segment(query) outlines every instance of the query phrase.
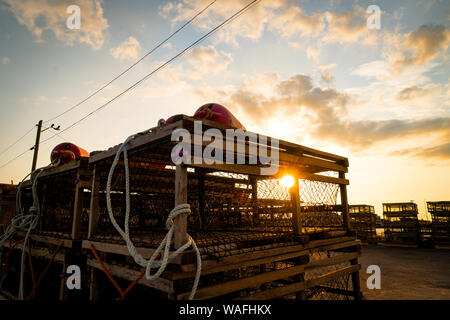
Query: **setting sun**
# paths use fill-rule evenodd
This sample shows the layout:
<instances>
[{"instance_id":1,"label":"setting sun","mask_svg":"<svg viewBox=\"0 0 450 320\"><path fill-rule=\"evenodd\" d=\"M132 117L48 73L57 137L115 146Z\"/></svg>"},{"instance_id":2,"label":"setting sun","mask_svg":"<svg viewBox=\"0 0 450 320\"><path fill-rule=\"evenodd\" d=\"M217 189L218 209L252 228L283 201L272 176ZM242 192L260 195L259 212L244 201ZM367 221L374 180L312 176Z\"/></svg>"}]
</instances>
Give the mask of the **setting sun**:
<instances>
[{"instance_id":1,"label":"setting sun","mask_svg":"<svg viewBox=\"0 0 450 320\"><path fill-rule=\"evenodd\" d=\"M295 181L293 177L291 175L287 174L281 178L281 184L285 187L289 189L294 185Z\"/></svg>"}]
</instances>

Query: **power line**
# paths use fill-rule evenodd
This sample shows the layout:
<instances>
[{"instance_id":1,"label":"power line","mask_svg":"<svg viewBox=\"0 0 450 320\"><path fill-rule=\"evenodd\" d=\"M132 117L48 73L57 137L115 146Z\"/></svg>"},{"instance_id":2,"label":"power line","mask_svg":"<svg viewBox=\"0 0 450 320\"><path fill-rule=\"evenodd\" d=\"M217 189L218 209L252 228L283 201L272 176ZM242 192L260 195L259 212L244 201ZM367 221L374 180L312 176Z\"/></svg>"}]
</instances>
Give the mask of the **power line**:
<instances>
[{"instance_id":1,"label":"power line","mask_svg":"<svg viewBox=\"0 0 450 320\"><path fill-rule=\"evenodd\" d=\"M214 0L211 2L174 32L168 37L161 42L133 64L100 88L78 103L61 113L56 116L43 122L45 123L56 119L76 108L88 100L107 87L123 75L134 67L148 56L159 48L168 41L180 31L188 25L218 0Z\"/></svg>"},{"instance_id":2,"label":"power line","mask_svg":"<svg viewBox=\"0 0 450 320\"><path fill-rule=\"evenodd\" d=\"M29 130L13 143L10 145L5 149L1 152L0 151L0 156L2 155L11 148L24 138L26 136L34 129L35 129L35 126L33 126L33 127L29 129Z\"/></svg>"},{"instance_id":3,"label":"power line","mask_svg":"<svg viewBox=\"0 0 450 320\"><path fill-rule=\"evenodd\" d=\"M162 69L192 48L212 34L216 32L224 26L238 17L258 2L261 0L254 0L245 6L228 18L204 35L192 43L187 47L167 61L139 80L129 87L105 103L77 121L73 123L69 126L62 130L61 129L61 133L66 131L88 118L88 117L104 108L117 99L126 93L131 90L157 72ZM45 142L55 137L53 136L43 141Z\"/></svg>"},{"instance_id":4,"label":"power line","mask_svg":"<svg viewBox=\"0 0 450 320\"><path fill-rule=\"evenodd\" d=\"M204 35L192 43L187 47L167 61L142 78L131 86L126 89L102 105L96 109L92 111L82 118L75 122L65 129L61 130L61 133L66 131L83 121L89 117L93 114L101 110L127 92L131 90L151 76L156 73L181 56L185 53L190 49L198 44L205 39L219 30L223 27L237 18L260 1L261 0L253 0L245 6L228 18ZM31 150L30 148L9 161L0 167L0 169L6 166L17 159L22 156L27 152ZM46 142L57 136L56 134L41 142L41 144ZM53 118L46 121L46 122L52 120L57 118ZM214 1L208 6L212 5L216 1ZM205 8L203 11L207 9ZM193 19L189 20L192 21Z\"/></svg>"},{"instance_id":5,"label":"power line","mask_svg":"<svg viewBox=\"0 0 450 320\"><path fill-rule=\"evenodd\" d=\"M12 159L7 162L1 166L0 165L0 169L1 169L9 164L14 161L21 157L28 152L32 150L32 148L30 148L26 150Z\"/></svg>"},{"instance_id":6,"label":"power line","mask_svg":"<svg viewBox=\"0 0 450 320\"><path fill-rule=\"evenodd\" d=\"M158 49L188 25L204 12L218 0L214 0L197 13L180 27L143 56L138 60L122 72L100 88L78 103L61 113L43 122L46 123L56 119L71 111L90 99L91 98L110 85L134 67L148 56ZM2 151L0 152L0 156L2 155L20 141L32 131L36 127L34 126L17 140ZM5 166L16 159L16 157L1 167ZM65 140L61 135L55 134L64 140ZM43 141L44 142L50 139L48 139ZM25 152L20 155L22 155L27 152ZM55 135L51 137L52 139Z\"/></svg>"}]
</instances>

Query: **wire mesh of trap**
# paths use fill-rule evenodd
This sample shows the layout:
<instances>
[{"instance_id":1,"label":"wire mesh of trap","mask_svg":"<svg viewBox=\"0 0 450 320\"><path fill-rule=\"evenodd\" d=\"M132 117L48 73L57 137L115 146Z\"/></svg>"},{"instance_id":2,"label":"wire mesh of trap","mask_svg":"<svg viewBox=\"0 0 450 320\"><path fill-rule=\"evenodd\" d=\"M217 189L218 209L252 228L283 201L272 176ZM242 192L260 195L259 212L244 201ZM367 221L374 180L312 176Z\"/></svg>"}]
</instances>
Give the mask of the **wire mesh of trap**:
<instances>
[{"instance_id":1,"label":"wire mesh of trap","mask_svg":"<svg viewBox=\"0 0 450 320\"><path fill-rule=\"evenodd\" d=\"M39 226L35 229L34 233L41 234L56 234L69 236L72 231L73 217L76 185L77 181L75 173L68 173L67 175L56 177L44 177L39 179L37 183L37 191L39 199L40 211ZM88 211L89 205L90 191L82 188L81 192L85 194L82 197L81 231L86 233L89 219ZM29 213L30 209L33 205L33 201L31 187L25 187L22 192L22 207L25 213Z\"/></svg>"},{"instance_id":2,"label":"wire mesh of trap","mask_svg":"<svg viewBox=\"0 0 450 320\"><path fill-rule=\"evenodd\" d=\"M195 240L205 258L213 259L254 250L259 250L276 245L283 245L293 240L293 228L292 224L293 208L288 188L282 185L279 179L264 179L236 173L202 171L198 169L188 168L188 202L191 206L191 213L188 217L188 232ZM130 166L130 217L129 221L130 233L137 246L157 247L166 233L165 222L174 205L175 183L175 167L165 164L138 160L131 158L129 162ZM339 186L335 184L304 180L299 180L302 221L306 232L343 227L339 212L335 210ZM107 177L109 166L98 166L97 171L100 175L99 218L96 237L104 239L115 240L119 237L111 224L107 211L105 194ZM112 180L111 189L111 200L114 216L119 224L123 227L125 214L125 179L122 162L118 164Z\"/></svg>"},{"instance_id":3,"label":"wire mesh of trap","mask_svg":"<svg viewBox=\"0 0 450 320\"><path fill-rule=\"evenodd\" d=\"M312 300L349 300L353 295L351 294L352 284L351 274L347 274L336 277L321 285L305 290L305 298ZM305 272L305 280L311 280L336 270L349 266L351 262L347 261L342 263L312 269ZM344 254L340 252L330 251L319 251L310 255L310 262L324 260L325 260Z\"/></svg>"}]
</instances>

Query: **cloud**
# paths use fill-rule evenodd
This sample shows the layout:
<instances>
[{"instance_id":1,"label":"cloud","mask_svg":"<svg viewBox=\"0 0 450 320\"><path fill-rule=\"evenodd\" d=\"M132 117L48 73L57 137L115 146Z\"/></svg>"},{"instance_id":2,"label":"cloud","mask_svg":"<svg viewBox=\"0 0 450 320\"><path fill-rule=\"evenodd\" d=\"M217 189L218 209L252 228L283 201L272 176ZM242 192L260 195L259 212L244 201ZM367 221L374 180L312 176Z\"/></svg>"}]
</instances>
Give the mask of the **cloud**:
<instances>
[{"instance_id":1,"label":"cloud","mask_svg":"<svg viewBox=\"0 0 450 320\"><path fill-rule=\"evenodd\" d=\"M272 29L278 30L281 34L283 36L287 38L298 35L307 36L313 37L319 35L324 29L325 25L324 20L324 15L317 13L310 15L306 14L302 9L296 6L293 6L284 10L279 14L278 14L271 20L270 27Z\"/></svg>"},{"instance_id":2,"label":"cloud","mask_svg":"<svg viewBox=\"0 0 450 320\"><path fill-rule=\"evenodd\" d=\"M307 57L317 62L319 61L320 50L314 48L310 46L308 46L306 51L307 55Z\"/></svg>"},{"instance_id":3,"label":"cloud","mask_svg":"<svg viewBox=\"0 0 450 320\"><path fill-rule=\"evenodd\" d=\"M141 48L140 44L137 39L131 36L128 39L123 42L118 46L110 49L110 52L113 57L121 61L132 60L136 60L139 56L139 55Z\"/></svg>"},{"instance_id":4,"label":"cloud","mask_svg":"<svg viewBox=\"0 0 450 320\"><path fill-rule=\"evenodd\" d=\"M224 52L218 52L214 47L210 45L211 46L200 46L193 49L186 58L186 66L184 71L187 77L191 79L196 80L201 79L204 75L209 74L216 74L224 72L228 67L231 62L233 62L233 58L231 54Z\"/></svg>"},{"instance_id":5,"label":"cloud","mask_svg":"<svg viewBox=\"0 0 450 320\"><path fill-rule=\"evenodd\" d=\"M4 57L1 59L1 63L5 65L10 63L11 61L9 57Z\"/></svg>"},{"instance_id":6,"label":"cloud","mask_svg":"<svg viewBox=\"0 0 450 320\"><path fill-rule=\"evenodd\" d=\"M321 74L321 80L326 83L330 83L334 80L334 76L330 73L329 72L325 72Z\"/></svg>"},{"instance_id":7,"label":"cloud","mask_svg":"<svg viewBox=\"0 0 450 320\"><path fill-rule=\"evenodd\" d=\"M52 31L56 39L62 41L66 44L72 46L76 43L85 43L91 46L95 50L100 49L105 41L105 32L109 26L107 20L103 15L102 1L98 0L79 0L76 3L81 9L81 28L78 30L71 30L67 28L66 21L70 15L66 11L67 7L75 3L71 0L54 1L48 0L25 0L21 1L9 0L3 0L9 5L9 9L13 12L18 22L26 27L34 36L38 42L44 41L42 38L44 31Z\"/></svg>"},{"instance_id":8,"label":"cloud","mask_svg":"<svg viewBox=\"0 0 450 320\"><path fill-rule=\"evenodd\" d=\"M444 25L427 24L421 26L417 29L406 34L399 35L395 34L388 35L385 40L387 49L384 54L387 59L390 63L392 72L397 75L403 73L405 69L413 67L421 66L435 59L441 51L447 49L450 44L450 31Z\"/></svg>"},{"instance_id":9,"label":"cloud","mask_svg":"<svg viewBox=\"0 0 450 320\"><path fill-rule=\"evenodd\" d=\"M400 120L396 119L375 121L376 120L365 120L357 121L336 119L331 122L321 124L317 129L316 134L321 138L325 138L340 144L349 144L355 147L368 147L376 143L397 138L406 138L417 135L424 135L437 134L443 136L450 136L450 118L446 117L436 118L413 120Z\"/></svg>"},{"instance_id":10,"label":"cloud","mask_svg":"<svg viewBox=\"0 0 450 320\"><path fill-rule=\"evenodd\" d=\"M329 63L331 64L323 65L319 66L319 71L322 72L335 68L338 65L335 63Z\"/></svg>"},{"instance_id":11,"label":"cloud","mask_svg":"<svg viewBox=\"0 0 450 320\"><path fill-rule=\"evenodd\" d=\"M325 15L327 23L327 31L323 39L324 42L329 43L354 43L359 42L368 45L374 45L378 38L377 31L367 28L367 17L369 16L363 7L357 6L351 10L339 13L335 12L326 12Z\"/></svg>"},{"instance_id":12,"label":"cloud","mask_svg":"<svg viewBox=\"0 0 450 320\"><path fill-rule=\"evenodd\" d=\"M400 101L404 101L411 100L417 97L424 95L427 91L428 90L414 86L412 87L404 89L397 93L396 99Z\"/></svg>"},{"instance_id":13,"label":"cloud","mask_svg":"<svg viewBox=\"0 0 450 320\"><path fill-rule=\"evenodd\" d=\"M411 148L392 152L391 155L398 156L409 156L423 158L437 158L445 160L450 161L450 142L431 147L427 147Z\"/></svg>"},{"instance_id":14,"label":"cloud","mask_svg":"<svg viewBox=\"0 0 450 320\"><path fill-rule=\"evenodd\" d=\"M279 75L266 78L267 83L273 88L271 92L258 91L247 84L251 82L248 78L240 85L216 90L211 88L198 92L200 96L223 102L227 106L236 114L245 119L245 122L263 128L269 126L275 121L285 120L291 123L286 126L294 126L298 131L295 135L302 138L306 137L320 143L326 142L341 146L357 152L370 149L381 143L389 143L391 148L398 140L414 144L419 142L421 138L433 139L434 144L448 141L450 134L450 118L446 116L425 117L421 118L376 120L370 119L355 119L353 109L348 109L358 102L357 97L330 87L322 88L314 85L311 76L298 74L286 79L279 79ZM429 151L430 156L439 157L439 149ZM263 79L263 75L255 75L254 79Z\"/></svg>"},{"instance_id":15,"label":"cloud","mask_svg":"<svg viewBox=\"0 0 450 320\"><path fill-rule=\"evenodd\" d=\"M264 30L266 24L270 22L274 10L283 6L286 2L283 0L269 1L261 2L253 6L243 14L218 32L215 36L216 41L221 41L238 46L237 38L248 38L254 40L258 40L261 36ZM206 12L198 17L192 24L200 30L210 30L221 22L235 13L250 2L241 0L228 0L211 5ZM159 9L159 13L163 18L168 19L174 24L186 21L190 19L208 4L209 1L201 0L183 0L177 3L171 1Z\"/></svg>"}]
</instances>

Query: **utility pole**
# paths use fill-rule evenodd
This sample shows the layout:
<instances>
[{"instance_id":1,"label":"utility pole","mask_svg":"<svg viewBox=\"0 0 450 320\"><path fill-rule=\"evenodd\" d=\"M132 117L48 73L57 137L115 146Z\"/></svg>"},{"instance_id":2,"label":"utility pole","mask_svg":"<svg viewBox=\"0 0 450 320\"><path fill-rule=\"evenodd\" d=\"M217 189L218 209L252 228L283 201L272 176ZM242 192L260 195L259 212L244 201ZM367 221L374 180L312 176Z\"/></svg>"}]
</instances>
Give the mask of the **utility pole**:
<instances>
[{"instance_id":1,"label":"utility pole","mask_svg":"<svg viewBox=\"0 0 450 320\"><path fill-rule=\"evenodd\" d=\"M43 121L41 119L37 125L38 129L37 128L36 140L34 148L34 153L32 165L32 173L36 168L36 166L38 154L40 139L40 138L42 126Z\"/></svg>"},{"instance_id":2,"label":"utility pole","mask_svg":"<svg viewBox=\"0 0 450 320\"><path fill-rule=\"evenodd\" d=\"M39 148L40 141L40 137L41 133L49 129L52 129L58 131L60 130L60 126L56 127L53 123L50 127L48 127L43 130L42 129L42 125L43 121L41 119L38 124L36 126L38 127L36 137L35 145L29 150L33 150L34 148L34 153L32 167L32 173L36 168L37 160Z\"/></svg>"}]
</instances>

